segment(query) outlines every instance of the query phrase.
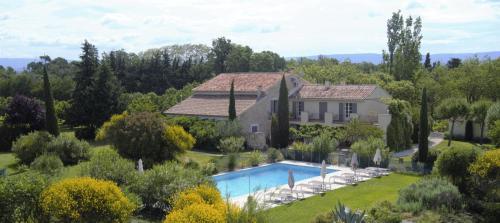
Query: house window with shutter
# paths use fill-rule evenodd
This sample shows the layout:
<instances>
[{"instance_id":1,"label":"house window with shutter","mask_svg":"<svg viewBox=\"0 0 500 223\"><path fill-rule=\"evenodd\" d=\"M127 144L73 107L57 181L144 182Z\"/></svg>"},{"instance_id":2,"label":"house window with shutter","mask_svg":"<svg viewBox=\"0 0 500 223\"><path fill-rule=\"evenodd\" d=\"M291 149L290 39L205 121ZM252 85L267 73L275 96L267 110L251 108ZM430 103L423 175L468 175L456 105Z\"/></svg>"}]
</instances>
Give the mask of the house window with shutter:
<instances>
[{"instance_id":1,"label":"house window with shutter","mask_svg":"<svg viewBox=\"0 0 500 223\"><path fill-rule=\"evenodd\" d=\"M271 100L270 103L271 101L271 106L270 104L271 109L270 110L272 114L277 113L278 107L278 100Z\"/></svg>"},{"instance_id":2,"label":"house window with shutter","mask_svg":"<svg viewBox=\"0 0 500 223\"><path fill-rule=\"evenodd\" d=\"M344 114L346 118L349 118L352 112L353 113L357 113L357 104L355 103L345 103L344 110L345 108L345 110Z\"/></svg>"}]
</instances>

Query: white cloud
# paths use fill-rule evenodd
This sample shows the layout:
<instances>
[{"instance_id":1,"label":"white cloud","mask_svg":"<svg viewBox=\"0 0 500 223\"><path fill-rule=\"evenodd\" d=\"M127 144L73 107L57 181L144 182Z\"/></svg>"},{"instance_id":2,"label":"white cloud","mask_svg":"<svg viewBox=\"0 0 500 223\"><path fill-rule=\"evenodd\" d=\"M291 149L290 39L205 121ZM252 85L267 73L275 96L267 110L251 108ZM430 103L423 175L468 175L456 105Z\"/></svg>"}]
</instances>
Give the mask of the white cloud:
<instances>
[{"instance_id":1,"label":"white cloud","mask_svg":"<svg viewBox=\"0 0 500 223\"><path fill-rule=\"evenodd\" d=\"M500 50L491 46L500 46L498 38L500 21L499 3L485 1L464 0L456 1L435 0L431 2L421 0L399 1L301 0L277 0L273 1L261 0L187 0L171 1L153 0L143 1L121 0L91 0L71 1L53 0L39 1L33 0L24 2L16 1L11 4L0 2L0 8L5 9L0 15L0 57L34 57L46 53L52 57L61 56L71 58L77 58L80 52L79 46L83 40L87 39L96 45L101 52L122 48L135 52L168 44L199 43L210 44L211 40L220 36L225 36L237 43L249 45L256 50L272 50L286 56L340 53L356 53L379 52L386 47L386 22L393 12L401 8L404 15L421 16L423 21L423 51L442 52L475 50L482 51Z\"/></svg>"}]
</instances>

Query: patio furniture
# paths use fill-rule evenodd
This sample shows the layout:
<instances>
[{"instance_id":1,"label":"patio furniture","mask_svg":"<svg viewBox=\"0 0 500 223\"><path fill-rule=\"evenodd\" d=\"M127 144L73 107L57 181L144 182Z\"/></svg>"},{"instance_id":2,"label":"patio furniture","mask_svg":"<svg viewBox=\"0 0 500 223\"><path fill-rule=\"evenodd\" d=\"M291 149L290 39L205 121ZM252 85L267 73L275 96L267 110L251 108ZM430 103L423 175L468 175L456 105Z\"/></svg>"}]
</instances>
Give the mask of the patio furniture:
<instances>
[{"instance_id":1,"label":"patio furniture","mask_svg":"<svg viewBox=\"0 0 500 223\"><path fill-rule=\"evenodd\" d=\"M308 184L309 184L311 189L312 189L313 193L320 193L324 191L325 189L323 182L324 181L313 180L311 181L309 181Z\"/></svg>"}]
</instances>

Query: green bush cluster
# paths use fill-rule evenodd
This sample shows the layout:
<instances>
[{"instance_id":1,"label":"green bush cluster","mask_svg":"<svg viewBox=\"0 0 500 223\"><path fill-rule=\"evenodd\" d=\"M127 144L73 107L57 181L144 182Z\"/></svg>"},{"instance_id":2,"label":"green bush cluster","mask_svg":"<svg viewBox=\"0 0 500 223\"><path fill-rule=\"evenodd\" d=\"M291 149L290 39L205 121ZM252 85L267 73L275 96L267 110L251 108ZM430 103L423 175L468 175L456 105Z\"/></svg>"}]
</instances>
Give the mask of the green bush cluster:
<instances>
[{"instance_id":1,"label":"green bush cluster","mask_svg":"<svg viewBox=\"0 0 500 223\"><path fill-rule=\"evenodd\" d=\"M196 143L193 149L201 150L205 150L212 151L216 149L221 136L218 129L216 121L210 120L203 120L197 117L178 116L169 119L168 122L174 124L182 126L184 129L196 138Z\"/></svg>"},{"instance_id":2,"label":"green bush cluster","mask_svg":"<svg viewBox=\"0 0 500 223\"><path fill-rule=\"evenodd\" d=\"M275 162L283 160L284 158L281 152L280 151L276 149L271 147L272 148L268 148L267 153L267 158L268 162L274 163Z\"/></svg>"},{"instance_id":3,"label":"green bush cluster","mask_svg":"<svg viewBox=\"0 0 500 223\"><path fill-rule=\"evenodd\" d=\"M48 218L44 214L39 204L40 202L40 195L44 189L49 183L46 177L33 171L23 173L4 177L0 177L0 222L48 222Z\"/></svg>"},{"instance_id":4,"label":"green bush cluster","mask_svg":"<svg viewBox=\"0 0 500 223\"><path fill-rule=\"evenodd\" d=\"M90 146L87 142L79 140L70 136L62 135L55 137L44 131L36 131L22 136L13 143L13 151L16 156L22 163L27 165L34 161L39 156L46 154L52 154L58 156L65 165L75 164L82 160L85 160L89 158L89 150Z\"/></svg>"},{"instance_id":5,"label":"green bush cluster","mask_svg":"<svg viewBox=\"0 0 500 223\"><path fill-rule=\"evenodd\" d=\"M129 185L133 183L137 178L137 173L134 162L121 157L115 150L109 148L97 149L99 150L94 151L89 161L82 164L81 171L81 175L85 176L89 176L93 178L113 181L119 185Z\"/></svg>"},{"instance_id":6,"label":"green bush cluster","mask_svg":"<svg viewBox=\"0 0 500 223\"><path fill-rule=\"evenodd\" d=\"M378 138L371 137L366 140L362 140L358 141L351 145L352 151L356 153L358 157L359 163L359 168L364 168L370 166L375 166L373 159L377 149L380 149L382 158L380 165L384 167L388 165L389 156L389 150L385 148L385 144L383 140Z\"/></svg>"},{"instance_id":7,"label":"green bush cluster","mask_svg":"<svg viewBox=\"0 0 500 223\"><path fill-rule=\"evenodd\" d=\"M55 175L60 172L64 165L60 158L58 156L54 155L45 154L45 155L38 156L31 164L30 167L31 169L36 170L42 173L50 175Z\"/></svg>"},{"instance_id":8,"label":"green bush cluster","mask_svg":"<svg viewBox=\"0 0 500 223\"><path fill-rule=\"evenodd\" d=\"M430 177L428 178L424 178L418 182L409 186L409 187L402 189L399 193L399 197L397 203L401 210L416 213L418 213L424 210L438 210L440 209L448 211L456 211L461 209L463 205L462 200L462 196L457 187L443 178Z\"/></svg>"}]
</instances>

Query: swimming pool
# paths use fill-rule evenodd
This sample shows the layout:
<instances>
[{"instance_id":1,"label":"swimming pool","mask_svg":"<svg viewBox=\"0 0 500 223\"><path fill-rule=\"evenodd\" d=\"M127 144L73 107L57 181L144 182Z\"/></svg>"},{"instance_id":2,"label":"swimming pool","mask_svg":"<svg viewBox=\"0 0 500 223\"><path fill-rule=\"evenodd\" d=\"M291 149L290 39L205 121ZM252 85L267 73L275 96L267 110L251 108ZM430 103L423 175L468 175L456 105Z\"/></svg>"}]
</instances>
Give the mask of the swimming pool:
<instances>
[{"instance_id":1,"label":"swimming pool","mask_svg":"<svg viewBox=\"0 0 500 223\"><path fill-rule=\"evenodd\" d=\"M247 194L252 193L258 190L268 189L274 187L288 184L288 170L292 170L294 175L295 182L313 177L320 176L320 167L311 167L280 163L274 163L266 166L251 168L239 171L213 176L219 190L224 197L228 194L232 197L235 197ZM327 169L328 174L337 171L332 169Z\"/></svg>"}]
</instances>

